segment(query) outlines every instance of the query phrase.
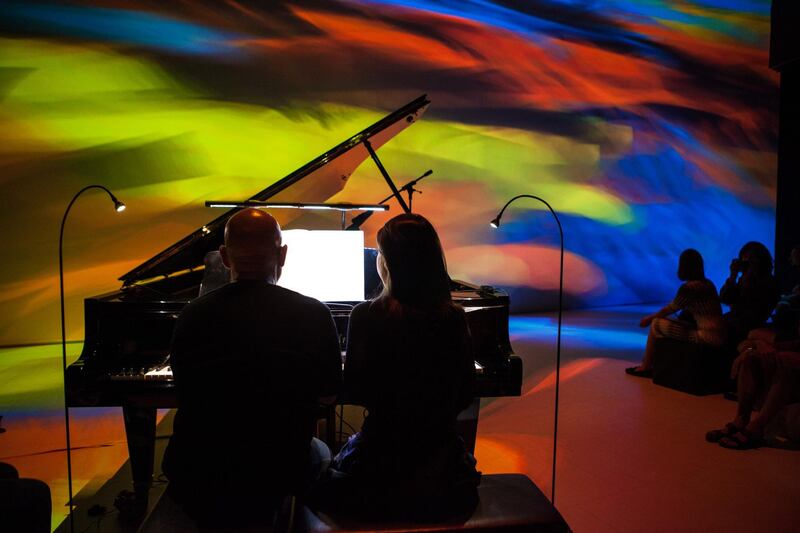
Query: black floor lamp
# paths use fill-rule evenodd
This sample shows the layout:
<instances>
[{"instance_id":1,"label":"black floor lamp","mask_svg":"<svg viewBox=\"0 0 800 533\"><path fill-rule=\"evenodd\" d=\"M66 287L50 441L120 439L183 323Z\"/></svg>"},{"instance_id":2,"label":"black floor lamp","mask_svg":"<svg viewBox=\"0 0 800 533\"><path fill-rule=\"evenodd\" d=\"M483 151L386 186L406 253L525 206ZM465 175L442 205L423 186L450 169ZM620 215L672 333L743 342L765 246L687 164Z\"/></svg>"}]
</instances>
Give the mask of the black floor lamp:
<instances>
[{"instance_id":1,"label":"black floor lamp","mask_svg":"<svg viewBox=\"0 0 800 533\"><path fill-rule=\"evenodd\" d=\"M73 205L80 195L89 189L98 188L106 192L114 203L115 211L120 212L125 211L126 205L118 200L108 188L100 185L89 185L78 191L69 203L64 214L61 222L59 238L59 273L62 351L62 367L64 387L64 405L67 463L68 475L68 500L70 523L70 531L74 533L73 499L71 453L69 412L66 383L66 372L67 368L66 351L65 310L63 264L63 240L65 224L69 213Z\"/></svg>"},{"instance_id":2,"label":"black floor lamp","mask_svg":"<svg viewBox=\"0 0 800 533\"><path fill-rule=\"evenodd\" d=\"M556 463L557 440L560 373L561 341L562 318L563 304L563 276L564 254L564 243L563 230L559 219L556 213L548 202L537 196L524 194L513 197L506 203L495 218L490 222L490 226L496 229L500 227L500 221L506 209L514 201L521 198L529 198L537 200L543 203L549 210L555 219L559 230L560 242L559 296L558 303L557 350L556 355L556 373L555 396L554 421L554 435L552 469L551 502L555 505Z\"/></svg>"}]
</instances>

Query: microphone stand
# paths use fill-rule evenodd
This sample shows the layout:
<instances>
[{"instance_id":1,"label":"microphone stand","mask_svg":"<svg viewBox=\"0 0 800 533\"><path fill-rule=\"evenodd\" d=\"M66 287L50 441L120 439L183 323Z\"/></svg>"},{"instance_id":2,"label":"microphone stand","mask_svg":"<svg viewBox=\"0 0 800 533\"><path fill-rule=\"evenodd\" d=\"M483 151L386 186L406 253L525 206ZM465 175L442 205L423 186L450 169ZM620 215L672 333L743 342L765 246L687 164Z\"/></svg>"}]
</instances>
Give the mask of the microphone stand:
<instances>
[{"instance_id":1,"label":"microphone stand","mask_svg":"<svg viewBox=\"0 0 800 533\"><path fill-rule=\"evenodd\" d=\"M406 191L408 195L408 200L409 212L413 211L412 205L413 197L413 193L417 193L422 194L422 191L415 189L414 186L420 181L433 173L433 170L428 170L419 177L407 183L400 188L398 192Z\"/></svg>"},{"instance_id":2,"label":"microphone stand","mask_svg":"<svg viewBox=\"0 0 800 533\"><path fill-rule=\"evenodd\" d=\"M408 182L398 189L398 194L404 191L408 192L408 202L409 212L411 212L413 192L423 193L413 187L420 181L433 173L433 170L429 169L419 177L409 182ZM350 230L358 230L360 227L373 213L372 211L368 211L356 216L351 220L351 224L345 229ZM396 196L395 194L391 194L379 202L377 204L383 204Z\"/></svg>"}]
</instances>

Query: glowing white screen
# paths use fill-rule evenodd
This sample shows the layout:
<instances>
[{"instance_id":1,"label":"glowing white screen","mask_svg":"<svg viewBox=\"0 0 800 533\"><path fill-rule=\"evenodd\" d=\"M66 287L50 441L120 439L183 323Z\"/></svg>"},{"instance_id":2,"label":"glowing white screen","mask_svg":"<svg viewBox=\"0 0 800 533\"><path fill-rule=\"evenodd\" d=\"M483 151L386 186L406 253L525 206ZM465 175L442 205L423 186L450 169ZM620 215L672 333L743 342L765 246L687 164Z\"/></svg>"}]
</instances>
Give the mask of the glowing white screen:
<instances>
[{"instance_id":1,"label":"glowing white screen","mask_svg":"<svg viewBox=\"0 0 800 533\"><path fill-rule=\"evenodd\" d=\"M364 299L364 236L362 231L335 231L287 230L282 232L283 241L288 247L287 257L278 285L322 301L359 301Z\"/></svg>"}]
</instances>

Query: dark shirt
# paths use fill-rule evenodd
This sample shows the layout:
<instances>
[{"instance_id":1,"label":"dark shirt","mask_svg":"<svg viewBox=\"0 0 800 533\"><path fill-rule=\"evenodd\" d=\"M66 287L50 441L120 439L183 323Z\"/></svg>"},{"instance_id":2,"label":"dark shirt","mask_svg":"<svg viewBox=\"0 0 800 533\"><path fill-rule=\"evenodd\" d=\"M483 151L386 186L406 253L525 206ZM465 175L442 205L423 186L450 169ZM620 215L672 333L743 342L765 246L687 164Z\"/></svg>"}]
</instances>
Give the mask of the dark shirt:
<instances>
[{"instance_id":1,"label":"dark shirt","mask_svg":"<svg viewBox=\"0 0 800 533\"><path fill-rule=\"evenodd\" d=\"M786 282L784 287L786 294L800 293L800 267L795 266L791 266L786 274Z\"/></svg>"},{"instance_id":2,"label":"dark shirt","mask_svg":"<svg viewBox=\"0 0 800 533\"><path fill-rule=\"evenodd\" d=\"M474 398L474 362L465 312L455 305L432 311L405 309L388 310L385 302L379 300L360 304L353 309L349 322L347 359L345 365L345 393L349 401L365 406L367 411L361 431L351 436L332 462L331 467L347 475L333 477L318 485L307 499L312 506L338 515L344 514L372 521L438 521L457 516L468 516L477 503L480 474L475 468L476 462L456 432L456 417Z\"/></svg>"},{"instance_id":3,"label":"dark shirt","mask_svg":"<svg viewBox=\"0 0 800 533\"><path fill-rule=\"evenodd\" d=\"M341 358L337 332L328 308L320 302L266 282L240 281L224 286L192 301L181 313L174 330L171 359L178 398L178 410L164 462L164 471L178 492L191 497L215 490L207 499L213 502L221 492L256 490L262 501L268 494L279 498L305 476L318 398L338 394L341 384Z\"/></svg>"},{"instance_id":4,"label":"dark shirt","mask_svg":"<svg viewBox=\"0 0 800 533\"><path fill-rule=\"evenodd\" d=\"M455 423L458 413L472 402L474 395L474 362L465 312L454 306L439 312L418 312L405 310L402 315L391 314L379 301L361 303L353 309L349 323L348 346L345 368L345 388L351 400L366 406L368 413L362 427L362 436L375 448L410 459L437 444L455 437Z\"/></svg>"},{"instance_id":5,"label":"dark shirt","mask_svg":"<svg viewBox=\"0 0 800 533\"><path fill-rule=\"evenodd\" d=\"M735 283L728 278L720 290L720 301L730 307L730 311L725 315L725 319L731 331L731 341L737 342L745 337L750 330L764 325L774 309L779 299L779 293L775 279L772 275L760 277L744 274Z\"/></svg>"}]
</instances>

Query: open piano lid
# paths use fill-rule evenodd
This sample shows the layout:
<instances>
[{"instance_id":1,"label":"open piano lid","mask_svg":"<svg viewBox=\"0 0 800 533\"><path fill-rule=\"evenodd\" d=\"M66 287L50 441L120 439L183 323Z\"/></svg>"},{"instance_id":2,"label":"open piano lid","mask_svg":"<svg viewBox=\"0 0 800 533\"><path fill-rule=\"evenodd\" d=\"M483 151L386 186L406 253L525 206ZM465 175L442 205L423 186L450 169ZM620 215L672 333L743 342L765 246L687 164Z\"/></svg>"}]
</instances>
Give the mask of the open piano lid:
<instances>
[{"instance_id":1,"label":"open piano lid","mask_svg":"<svg viewBox=\"0 0 800 533\"><path fill-rule=\"evenodd\" d=\"M369 155L363 141L368 140L375 151L422 116L430 103L426 95L422 95L274 183L253 196L248 200L286 202L323 203L343 189L346 181ZM151 258L119 278L124 286L200 266L207 252L218 248L223 241L224 229L227 220L242 208L233 208Z\"/></svg>"}]
</instances>

